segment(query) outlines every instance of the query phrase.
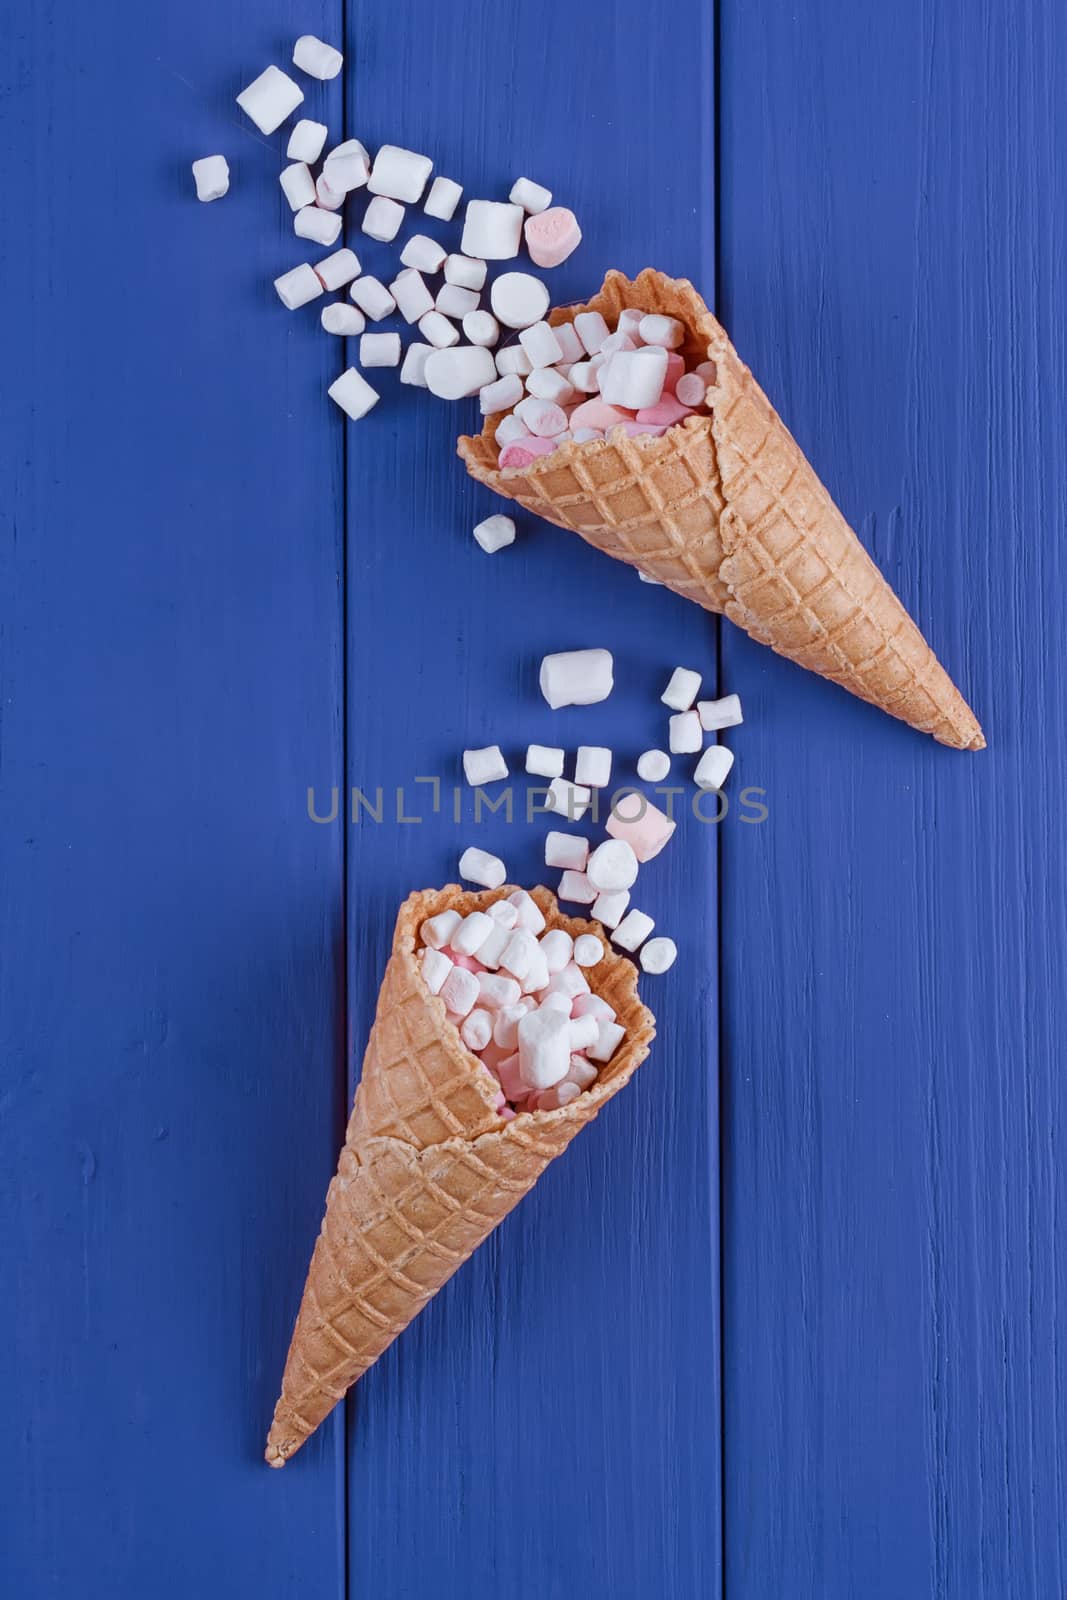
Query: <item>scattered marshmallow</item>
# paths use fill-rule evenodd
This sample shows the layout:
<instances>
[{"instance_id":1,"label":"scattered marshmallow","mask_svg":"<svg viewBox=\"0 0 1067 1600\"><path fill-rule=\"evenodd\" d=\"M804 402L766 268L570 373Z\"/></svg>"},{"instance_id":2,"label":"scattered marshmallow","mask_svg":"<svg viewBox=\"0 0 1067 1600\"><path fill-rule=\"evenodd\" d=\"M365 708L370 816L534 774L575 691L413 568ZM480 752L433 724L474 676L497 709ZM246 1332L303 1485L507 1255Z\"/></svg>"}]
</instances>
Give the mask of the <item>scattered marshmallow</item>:
<instances>
[{"instance_id":1,"label":"scattered marshmallow","mask_svg":"<svg viewBox=\"0 0 1067 1600\"><path fill-rule=\"evenodd\" d=\"M552 207L526 219L524 231L528 251L535 264L545 269L557 266L571 255L581 241L582 234L574 213L565 207Z\"/></svg>"},{"instance_id":2,"label":"scattered marshmallow","mask_svg":"<svg viewBox=\"0 0 1067 1600\"><path fill-rule=\"evenodd\" d=\"M667 369L667 350L632 351L615 351L600 370L600 395L605 402L633 411L656 404L661 397Z\"/></svg>"},{"instance_id":3,"label":"scattered marshmallow","mask_svg":"<svg viewBox=\"0 0 1067 1600\"><path fill-rule=\"evenodd\" d=\"M702 727L705 731L716 731L729 727L739 725L744 721L739 695L731 694L717 700L701 701L696 704Z\"/></svg>"},{"instance_id":4,"label":"scattered marshmallow","mask_svg":"<svg viewBox=\"0 0 1067 1600\"><path fill-rule=\"evenodd\" d=\"M514 258L519 251L524 215L522 207L514 204L472 199L467 205L461 244L462 254L488 260L502 260Z\"/></svg>"},{"instance_id":5,"label":"scattered marshmallow","mask_svg":"<svg viewBox=\"0 0 1067 1600\"><path fill-rule=\"evenodd\" d=\"M364 368L379 367L394 367L399 365L401 356L401 344L400 335L395 332L382 332L378 333L364 333L360 342L360 363Z\"/></svg>"},{"instance_id":6,"label":"scattered marshmallow","mask_svg":"<svg viewBox=\"0 0 1067 1600\"><path fill-rule=\"evenodd\" d=\"M563 374L554 367L536 367L526 380L525 387L530 395L562 408L575 399L575 390Z\"/></svg>"},{"instance_id":7,"label":"scattered marshmallow","mask_svg":"<svg viewBox=\"0 0 1067 1600\"><path fill-rule=\"evenodd\" d=\"M516 535L515 524L511 517L501 514L495 514L476 525L473 531L474 538L484 552L492 554L513 543Z\"/></svg>"},{"instance_id":8,"label":"scattered marshmallow","mask_svg":"<svg viewBox=\"0 0 1067 1600\"><path fill-rule=\"evenodd\" d=\"M511 375L497 379L483 388L479 395L481 415L486 416L509 410L523 397L523 382L517 375Z\"/></svg>"},{"instance_id":9,"label":"scattered marshmallow","mask_svg":"<svg viewBox=\"0 0 1067 1600\"><path fill-rule=\"evenodd\" d=\"M394 239L403 222L405 208L392 199L382 195L377 195L368 204L361 226L364 233L381 242L389 242Z\"/></svg>"},{"instance_id":10,"label":"scattered marshmallow","mask_svg":"<svg viewBox=\"0 0 1067 1600\"><path fill-rule=\"evenodd\" d=\"M556 404L540 400L532 396L527 396L514 407L514 414L519 417L534 436L543 439L553 438L565 429L567 425L566 413Z\"/></svg>"},{"instance_id":11,"label":"scattered marshmallow","mask_svg":"<svg viewBox=\"0 0 1067 1600\"><path fill-rule=\"evenodd\" d=\"M324 307L321 313L321 325L328 334L343 336L357 336L363 333L365 326L365 317L356 307L346 305L342 302L335 302Z\"/></svg>"},{"instance_id":12,"label":"scattered marshmallow","mask_svg":"<svg viewBox=\"0 0 1067 1600\"><path fill-rule=\"evenodd\" d=\"M509 194L509 200L514 204L520 206L529 214L539 214L547 209L551 204L552 196L549 190L522 176L514 183Z\"/></svg>"},{"instance_id":13,"label":"scattered marshmallow","mask_svg":"<svg viewBox=\"0 0 1067 1600\"><path fill-rule=\"evenodd\" d=\"M641 947L639 959L642 969L651 974L658 975L664 973L674 964L678 954L676 943L670 938L660 936L649 940Z\"/></svg>"},{"instance_id":14,"label":"scattered marshmallow","mask_svg":"<svg viewBox=\"0 0 1067 1600\"><path fill-rule=\"evenodd\" d=\"M437 310L447 316L460 319L478 309L480 296L478 292L461 286L445 283L438 292L435 303Z\"/></svg>"},{"instance_id":15,"label":"scattered marshmallow","mask_svg":"<svg viewBox=\"0 0 1067 1600\"><path fill-rule=\"evenodd\" d=\"M721 790L734 762L734 752L721 745L711 745L704 752L693 773L694 781L699 788L706 790Z\"/></svg>"},{"instance_id":16,"label":"scattered marshmallow","mask_svg":"<svg viewBox=\"0 0 1067 1600\"><path fill-rule=\"evenodd\" d=\"M629 952L634 952L648 937L655 925L654 920L639 910L631 910L621 921L611 935L612 941Z\"/></svg>"},{"instance_id":17,"label":"scattered marshmallow","mask_svg":"<svg viewBox=\"0 0 1067 1600\"><path fill-rule=\"evenodd\" d=\"M638 776L645 782L658 783L667 777L670 771L671 763L669 755L658 749L651 749L643 753L638 759L636 765Z\"/></svg>"},{"instance_id":18,"label":"scattered marshmallow","mask_svg":"<svg viewBox=\"0 0 1067 1600\"><path fill-rule=\"evenodd\" d=\"M523 378L532 372L532 363L529 356L521 346L517 344L513 346L504 346L496 352L495 362L498 373L503 376L515 373Z\"/></svg>"},{"instance_id":19,"label":"scattered marshmallow","mask_svg":"<svg viewBox=\"0 0 1067 1600\"><path fill-rule=\"evenodd\" d=\"M633 848L626 840L608 839L599 845L590 855L586 867L586 874L599 892L614 892L630 889L638 877L639 864Z\"/></svg>"},{"instance_id":20,"label":"scattered marshmallow","mask_svg":"<svg viewBox=\"0 0 1067 1600\"><path fill-rule=\"evenodd\" d=\"M602 960L605 953L603 943L595 934L582 934L575 939L573 949L573 960L580 968L589 968L595 966Z\"/></svg>"},{"instance_id":21,"label":"scattered marshmallow","mask_svg":"<svg viewBox=\"0 0 1067 1600\"><path fill-rule=\"evenodd\" d=\"M272 65L236 96L236 102L263 134L268 135L274 132L304 99L303 90L285 73Z\"/></svg>"},{"instance_id":22,"label":"scattered marshmallow","mask_svg":"<svg viewBox=\"0 0 1067 1600\"><path fill-rule=\"evenodd\" d=\"M549 308L550 296L548 289L539 279L525 272L515 271L502 274L494 280L490 290L490 301L493 313L503 326L514 329L525 329L542 322ZM561 359L560 351L554 359Z\"/></svg>"},{"instance_id":23,"label":"scattered marshmallow","mask_svg":"<svg viewBox=\"0 0 1067 1600\"><path fill-rule=\"evenodd\" d=\"M614 806L605 825L606 831L611 837L624 839L631 845L639 862L646 863L660 853L675 832L676 822L660 810L642 794L631 794Z\"/></svg>"},{"instance_id":24,"label":"scattered marshmallow","mask_svg":"<svg viewBox=\"0 0 1067 1600\"><path fill-rule=\"evenodd\" d=\"M422 951L420 964L422 977L430 993L435 995L439 993L454 964L439 948L427 948Z\"/></svg>"},{"instance_id":25,"label":"scattered marshmallow","mask_svg":"<svg viewBox=\"0 0 1067 1600\"><path fill-rule=\"evenodd\" d=\"M534 368L551 366L562 360L562 350L554 331L548 323L542 320L523 328L519 335L519 342L528 355Z\"/></svg>"},{"instance_id":26,"label":"scattered marshmallow","mask_svg":"<svg viewBox=\"0 0 1067 1600\"><path fill-rule=\"evenodd\" d=\"M464 772L467 783L475 787L505 779L508 775L507 764L498 745L493 746L464 750L462 759Z\"/></svg>"},{"instance_id":27,"label":"scattered marshmallow","mask_svg":"<svg viewBox=\"0 0 1067 1600\"><path fill-rule=\"evenodd\" d=\"M452 908L427 919L420 927L420 936L423 943L434 949L440 949L447 945L462 920L461 914Z\"/></svg>"},{"instance_id":28,"label":"scattered marshmallow","mask_svg":"<svg viewBox=\"0 0 1067 1600\"><path fill-rule=\"evenodd\" d=\"M345 199L345 193L331 189L323 172L314 182L314 199L320 208L331 211L337 211L343 206Z\"/></svg>"},{"instance_id":29,"label":"scattered marshmallow","mask_svg":"<svg viewBox=\"0 0 1067 1600\"><path fill-rule=\"evenodd\" d=\"M448 253L438 242L427 236L416 234L407 241L402 250L400 260L403 265L432 275L440 271Z\"/></svg>"},{"instance_id":30,"label":"scattered marshmallow","mask_svg":"<svg viewBox=\"0 0 1067 1600\"><path fill-rule=\"evenodd\" d=\"M592 905L592 916L611 930L617 926L625 913L631 898L629 890L601 891Z\"/></svg>"},{"instance_id":31,"label":"scattered marshmallow","mask_svg":"<svg viewBox=\"0 0 1067 1600\"><path fill-rule=\"evenodd\" d=\"M408 385L426 388L425 369L428 358L434 353L434 346L414 341L407 348L400 373L400 381Z\"/></svg>"},{"instance_id":32,"label":"scattered marshmallow","mask_svg":"<svg viewBox=\"0 0 1067 1600\"><path fill-rule=\"evenodd\" d=\"M357 279L352 285L349 291L350 298L359 306L369 320L374 321L382 320L396 309L396 303L392 294L378 279L372 276L364 276Z\"/></svg>"},{"instance_id":33,"label":"scattered marshmallow","mask_svg":"<svg viewBox=\"0 0 1067 1600\"><path fill-rule=\"evenodd\" d=\"M494 379L495 366L491 352L482 347L461 345L453 349L435 349L434 354L426 361L425 372L427 388L440 398L455 400L475 394ZM432 317L446 324L446 320L434 311L421 321L426 322Z\"/></svg>"},{"instance_id":34,"label":"scattered marshmallow","mask_svg":"<svg viewBox=\"0 0 1067 1600\"><path fill-rule=\"evenodd\" d=\"M487 273L487 261L472 258L462 254L454 254L447 255L444 266L444 275L446 282L467 288L480 291L484 286Z\"/></svg>"},{"instance_id":35,"label":"scattered marshmallow","mask_svg":"<svg viewBox=\"0 0 1067 1600\"><path fill-rule=\"evenodd\" d=\"M638 334L644 345L677 350L685 341L685 325L680 320L663 315L647 314L642 317L638 325Z\"/></svg>"},{"instance_id":36,"label":"scattered marshmallow","mask_svg":"<svg viewBox=\"0 0 1067 1600\"><path fill-rule=\"evenodd\" d=\"M591 357L597 355L601 350L611 331L601 312L581 312L575 316L573 325L585 351Z\"/></svg>"},{"instance_id":37,"label":"scattered marshmallow","mask_svg":"<svg viewBox=\"0 0 1067 1600\"><path fill-rule=\"evenodd\" d=\"M343 57L341 52L312 35L303 35L297 39L294 46L292 58L295 65L310 76L322 81L331 80L337 76L343 64Z\"/></svg>"},{"instance_id":38,"label":"scattered marshmallow","mask_svg":"<svg viewBox=\"0 0 1067 1600\"><path fill-rule=\"evenodd\" d=\"M274 286L283 304L290 310L295 310L324 293L323 284L309 263L302 263L274 280Z\"/></svg>"},{"instance_id":39,"label":"scattered marshmallow","mask_svg":"<svg viewBox=\"0 0 1067 1600\"><path fill-rule=\"evenodd\" d=\"M463 967L453 965L443 984L439 993L449 1012L458 1017L464 1017L472 1010L477 1001L479 993L477 979L474 973Z\"/></svg>"},{"instance_id":40,"label":"scattered marshmallow","mask_svg":"<svg viewBox=\"0 0 1067 1600\"><path fill-rule=\"evenodd\" d=\"M433 166L431 159L401 147L384 144L376 153L368 187L372 194L408 204L417 203L421 197Z\"/></svg>"},{"instance_id":41,"label":"scattered marshmallow","mask_svg":"<svg viewBox=\"0 0 1067 1600\"><path fill-rule=\"evenodd\" d=\"M361 268L360 263L354 252L346 248L342 248L314 265L314 269L326 290L333 292L347 285L360 275Z\"/></svg>"},{"instance_id":42,"label":"scattered marshmallow","mask_svg":"<svg viewBox=\"0 0 1067 1600\"><path fill-rule=\"evenodd\" d=\"M298 237L307 238L327 247L334 246L341 232L342 220L340 216L323 209L316 204L310 204L297 211L294 218L294 231Z\"/></svg>"},{"instance_id":43,"label":"scattered marshmallow","mask_svg":"<svg viewBox=\"0 0 1067 1600\"><path fill-rule=\"evenodd\" d=\"M689 710L670 716L669 721L669 749L672 754L685 754L699 752L703 745L703 732L698 712Z\"/></svg>"},{"instance_id":44,"label":"scattered marshmallow","mask_svg":"<svg viewBox=\"0 0 1067 1600\"><path fill-rule=\"evenodd\" d=\"M495 346L500 336L500 328L495 318L487 311L474 309L463 315L462 324L463 334L469 343L488 347Z\"/></svg>"},{"instance_id":45,"label":"scattered marshmallow","mask_svg":"<svg viewBox=\"0 0 1067 1600\"><path fill-rule=\"evenodd\" d=\"M566 816L573 822L579 821L589 806L593 794L588 787L576 784L562 777L556 777L551 780L548 787L548 809Z\"/></svg>"},{"instance_id":46,"label":"scattered marshmallow","mask_svg":"<svg viewBox=\"0 0 1067 1600\"><path fill-rule=\"evenodd\" d=\"M331 191L345 195L367 185L370 174L370 157L366 148L359 139L350 139L331 149L325 159L322 175Z\"/></svg>"},{"instance_id":47,"label":"scattered marshmallow","mask_svg":"<svg viewBox=\"0 0 1067 1600\"><path fill-rule=\"evenodd\" d=\"M476 847L468 847L460 857L458 870L462 878L491 889L499 888L506 880L507 875L504 863L497 857Z\"/></svg>"},{"instance_id":48,"label":"scattered marshmallow","mask_svg":"<svg viewBox=\"0 0 1067 1600\"><path fill-rule=\"evenodd\" d=\"M611 749L604 747L579 746L577 751L575 775L577 784L597 788L606 787L610 781L613 757Z\"/></svg>"},{"instance_id":49,"label":"scattered marshmallow","mask_svg":"<svg viewBox=\"0 0 1067 1600\"><path fill-rule=\"evenodd\" d=\"M459 330L439 311L435 309L427 313L419 319L418 327L425 340L440 350L444 350L459 343Z\"/></svg>"},{"instance_id":50,"label":"scattered marshmallow","mask_svg":"<svg viewBox=\"0 0 1067 1600\"><path fill-rule=\"evenodd\" d=\"M527 746L525 768L527 773L552 778L562 776L565 757L563 748L545 746L534 743ZM550 862L547 864L571 864Z\"/></svg>"},{"instance_id":51,"label":"scattered marshmallow","mask_svg":"<svg viewBox=\"0 0 1067 1600\"><path fill-rule=\"evenodd\" d=\"M443 176L438 176L433 181L424 208L426 214L437 219L448 221L453 217L463 192L462 186Z\"/></svg>"},{"instance_id":52,"label":"scattered marshmallow","mask_svg":"<svg viewBox=\"0 0 1067 1600\"><path fill-rule=\"evenodd\" d=\"M433 297L419 271L410 267L400 272L389 287L399 312L409 324L417 323L434 308Z\"/></svg>"},{"instance_id":53,"label":"scattered marshmallow","mask_svg":"<svg viewBox=\"0 0 1067 1600\"><path fill-rule=\"evenodd\" d=\"M356 368L352 367L347 370L329 386L327 393L347 414L352 420L358 420L371 410L380 397L377 391L365 381Z\"/></svg>"},{"instance_id":54,"label":"scattered marshmallow","mask_svg":"<svg viewBox=\"0 0 1067 1600\"><path fill-rule=\"evenodd\" d=\"M290 161L312 164L319 159L328 134L327 124L301 118L294 126L287 145L287 156Z\"/></svg>"},{"instance_id":55,"label":"scattered marshmallow","mask_svg":"<svg viewBox=\"0 0 1067 1600\"><path fill-rule=\"evenodd\" d=\"M613 688L613 659L610 651L601 648L547 654L542 660L539 678L541 693L553 710L569 705L585 705L598 703L608 698Z\"/></svg>"},{"instance_id":56,"label":"scattered marshmallow","mask_svg":"<svg viewBox=\"0 0 1067 1600\"><path fill-rule=\"evenodd\" d=\"M196 187L197 199L202 202L210 202L222 197L229 191L229 168L226 158L220 154L198 159L192 163L192 172Z\"/></svg>"},{"instance_id":57,"label":"scattered marshmallow","mask_svg":"<svg viewBox=\"0 0 1067 1600\"><path fill-rule=\"evenodd\" d=\"M590 905L596 900L598 892L585 873L577 870L568 869L563 871L557 893L560 900L572 903Z\"/></svg>"},{"instance_id":58,"label":"scattered marshmallow","mask_svg":"<svg viewBox=\"0 0 1067 1600\"><path fill-rule=\"evenodd\" d=\"M673 672L666 688L661 696L661 702L677 712L686 712L692 708L700 689L702 679L700 674L690 669L678 667Z\"/></svg>"}]
</instances>

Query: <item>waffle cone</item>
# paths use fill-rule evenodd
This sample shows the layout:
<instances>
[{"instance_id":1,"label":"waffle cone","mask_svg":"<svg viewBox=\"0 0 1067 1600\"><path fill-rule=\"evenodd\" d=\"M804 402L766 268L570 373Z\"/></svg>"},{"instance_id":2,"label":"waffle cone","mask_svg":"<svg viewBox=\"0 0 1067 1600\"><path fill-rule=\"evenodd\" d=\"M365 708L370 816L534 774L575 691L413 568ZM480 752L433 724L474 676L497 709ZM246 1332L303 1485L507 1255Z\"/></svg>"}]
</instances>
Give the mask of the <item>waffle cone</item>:
<instances>
[{"instance_id":1,"label":"waffle cone","mask_svg":"<svg viewBox=\"0 0 1067 1600\"><path fill-rule=\"evenodd\" d=\"M614 1009L627 1032L626 1041L592 1087L561 1110L520 1114L506 1122L492 1109L498 1086L486 1068L464 1046L439 997L431 996L420 976L416 935L423 920L451 907L466 915L512 892L509 888L473 893L454 886L412 894L400 908L391 952L337 1171L330 1185L267 1443L266 1461L282 1467L350 1388L534 1184L546 1167L627 1081L645 1057L654 1034L654 1018L638 999L634 964L609 949L589 975L591 985ZM602 934L598 925L562 915L548 890L532 891L550 927Z\"/></svg>"},{"instance_id":2,"label":"waffle cone","mask_svg":"<svg viewBox=\"0 0 1067 1600\"><path fill-rule=\"evenodd\" d=\"M499 470L495 435L499 417L489 417L480 436L459 438L458 452L474 478L708 609L726 615L750 636L951 747L978 751L986 744L978 722L899 600L841 514L778 415L693 286L648 268L633 281L612 270L598 295L584 305L556 308L548 320L557 325L584 310L600 311L612 323L627 306L669 315L686 324L686 364L709 359L716 363L716 381L706 395L712 414L689 417L662 435L627 437L617 429L606 440L567 443L525 468Z\"/></svg>"}]
</instances>

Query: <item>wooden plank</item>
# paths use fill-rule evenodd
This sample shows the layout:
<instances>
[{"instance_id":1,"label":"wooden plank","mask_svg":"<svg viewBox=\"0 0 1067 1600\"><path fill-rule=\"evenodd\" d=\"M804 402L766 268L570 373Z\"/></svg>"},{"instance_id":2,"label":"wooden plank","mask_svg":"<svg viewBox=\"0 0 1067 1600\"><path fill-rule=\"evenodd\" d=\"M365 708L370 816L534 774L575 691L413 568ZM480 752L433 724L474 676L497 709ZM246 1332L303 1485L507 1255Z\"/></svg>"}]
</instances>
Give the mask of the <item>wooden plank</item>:
<instances>
[{"instance_id":1,"label":"wooden plank","mask_svg":"<svg viewBox=\"0 0 1067 1600\"><path fill-rule=\"evenodd\" d=\"M3 1592L33 1600L55 1595L338 1594L343 1586L341 1427L332 1424L292 1475L270 1474L260 1456L341 1121L341 839L306 819L306 786L340 781L342 455L323 390L333 360L313 317L286 319L270 280L300 256L276 182L284 135L261 140L232 103L236 90L305 28L336 34L340 12L332 2L264 10L241 0L170 7L18 1L5 33L0 160L18 218L1 239L6 376L1 501L3 867L0 1045L6 1442L3 1461ZM195 202L188 162L218 149L232 162L232 193L209 207ZM340 126L340 86L308 94Z\"/></svg>"},{"instance_id":2,"label":"wooden plank","mask_svg":"<svg viewBox=\"0 0 1067 1600\"><path fill-rule=\"evenodd\" d=\"M741 692L748 712L736 777L766 786L771 820L725 861L723 928L726 1054L725 1319L726 1593L733 1596L1030 1596L1062 1594L1067 1576L1062 1528L1067 1420L1059 1316L1064 1300L1061 1044L1067 1024L1062 972L1067 920L1064 836L1058 813L1066 771L1060 657L1065 524L1062 151L1067 140L1067 18L1061 5L906 1L898 6L724 2L722 10L722 313L738 345L985 721L990 751L973 759L946 752L723 630L724 688Z\"/></svg>"},{"instance_id":3,"label":"wooden plank","mask_svg":"<svg viewBox=\"0 0 1067 1600\"><path fill-rule=\"evenodd\" d=\"M719 1592L715 830L691 825L642 879L642 898L683 947L676 971L647 988L667 1020L651 1061L355 1390L349 1434L351 1595L638 1596ZM622 771L664 731L657 694L680 659L714 668L714 626L705 616L558 531L524 518L517 546L489 560L474 547L469 530L492 506L454 459L455 434L474 423L474 406L447 407L385 379L382 404L349 434L348 549L349 781L368 791L401 787L422 824L362 824L349 830L351 1047L358 1065L398 901L408 889L453 878L461 846L476 839L501 853L520 882L539 881L544 823L452 822L448 806L463 747L498 740L519 772L527 741L612 743ZM633 270L653 261L712 286L711 15L695 0L683 0L668 35L635 9L462 5L436 11L402 0L360 8L350 124L371 147L392 140L426 152L472 196L503 196L520 172L548 185L580 215L585 242L550 282L560 302L595 287L610 264ZM550 713L536 691L537 662L545 650L601 643L616 651L618 686L611 701L583 712ZM400 238L419 229L458 243L460 229L411 214ZM447 809L434 818L417 774L442 777ZM359 249L369 269L391 271L396 247Z\"/></svg>"}]
</instances>

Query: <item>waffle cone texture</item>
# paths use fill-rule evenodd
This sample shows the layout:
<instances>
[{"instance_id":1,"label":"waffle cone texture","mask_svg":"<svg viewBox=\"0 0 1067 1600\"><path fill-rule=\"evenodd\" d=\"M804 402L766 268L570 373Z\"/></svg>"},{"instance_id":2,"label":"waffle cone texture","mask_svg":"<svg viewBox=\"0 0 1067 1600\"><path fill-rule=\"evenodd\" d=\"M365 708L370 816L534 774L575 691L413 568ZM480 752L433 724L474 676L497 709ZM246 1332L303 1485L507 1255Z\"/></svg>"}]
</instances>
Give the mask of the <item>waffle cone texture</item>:
<instances>
[{"instance_id":1,"label":"waffle cone texture","mask_svg":"<svg viewBox=\"0 0 1067 1600\"><path fill-rule=\"evenodd\" d=\"M688 330L682 352L688 365L707 359L716 364L716 380L706 395L712 414L689 417L662 435L627 437L617 429L605 440L567 443L525 468L499 469L495 433L500 417L489 417L480 436L459 438L458 451L473 478L712 611L725 615L753 638L950 747L979 751L986 743L976 718L899 600L846 521L721 327L691 284L647 268L633 281L611 270L599 294L584 305L556 308L548 320L557 325L586 310L600 311L612 324L628 306L679 318Z\"/></svg>"},{"instance_id":2,"label":"waffle cone texture","mask_svg":"<svg viewBox=\"0 0 1067 1600\"><path fill-rule=\"evenodd\" d=\"M549 928L598 933L605 942L605 957L587 974L592 988L614 1008L627 1038L593 1086L565 1108L502 1119L493 1107L499 1085L482 1063L465 1048L439 997L429 994L418 964L417 930L425 919L451 907L465 915L513 892L511 887L472 893L453 885L413 894L402 904L337 1173L331 1181L267 1443L266 1461L282 1467L350 1388L535 1183L548 1164L626 1083L649 1052L655 1020L638 998L635 965L610 949L600 925L562 915L550 891L532 890Z\"/></svg>"}]
</instances>

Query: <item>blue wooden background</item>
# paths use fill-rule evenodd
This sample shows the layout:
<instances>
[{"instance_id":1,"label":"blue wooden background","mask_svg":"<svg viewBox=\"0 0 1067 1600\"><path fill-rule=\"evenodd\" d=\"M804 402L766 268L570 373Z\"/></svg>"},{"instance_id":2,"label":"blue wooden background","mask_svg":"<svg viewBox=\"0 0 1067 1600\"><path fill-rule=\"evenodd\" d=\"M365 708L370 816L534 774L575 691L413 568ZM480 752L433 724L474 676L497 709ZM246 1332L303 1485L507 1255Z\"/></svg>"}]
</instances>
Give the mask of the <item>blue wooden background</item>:
<instances>
[{"instance_id":1,"label":"blue wooden background","mask_svg":"<svg viewBox=\"0 0 1067 1600\"><path fill-rule=\"evenodd\" d=\"M6 1428L0 1475L0 1587L15 1596L499 1597L1056 1597L1067 1585L1062 1131L1067 877L1061 809L1067 766L1061 683L1066 502L1062 151L1067 147L1067 17L1057 1L685 0L660 16L640 7L229 0L145 6L14 0L0 73L0 164L10 205L0 240L5 395L0 413L0 1271ZM575 206L587 238L553 285L563 299L649 261L696 280L977 708L991 748L973 759L936 748L542 524L491 561L468 538L490 501L453 459L454 412L387 381L376 412L347 430L323 391L342 358L313 315L281 312L269 282L300 257L276 180L284 133L262 140L232 104L238 87L306 30L345 45L345 82L309 87L306 109L343 133L425 149L472 193L499 193L524 170ZM652 1060L281 1475L261 1465L262 1441L400 896L448 875L474 824L429 811L431 775L450 793L466 743L608 742L627 760L654 740L659 682L681 660L745 699L735 780L767 789L765 825L688 826L642 882L682 959L648 994L663 1023ZM616 651L619 689L605 706L551 715L534 687L544 650L597 642ZM491 818L476 834L531 881L543 828ZM189 160L220 148L232 162L231 195L209 208L190 199ZM344 821L349 786L385 790L387 821ZM342 793L337 823L308 820L307 788ZM371 268L392 255L355 239Z\"/></svg>"}]
</instances>

